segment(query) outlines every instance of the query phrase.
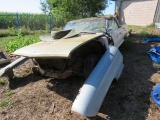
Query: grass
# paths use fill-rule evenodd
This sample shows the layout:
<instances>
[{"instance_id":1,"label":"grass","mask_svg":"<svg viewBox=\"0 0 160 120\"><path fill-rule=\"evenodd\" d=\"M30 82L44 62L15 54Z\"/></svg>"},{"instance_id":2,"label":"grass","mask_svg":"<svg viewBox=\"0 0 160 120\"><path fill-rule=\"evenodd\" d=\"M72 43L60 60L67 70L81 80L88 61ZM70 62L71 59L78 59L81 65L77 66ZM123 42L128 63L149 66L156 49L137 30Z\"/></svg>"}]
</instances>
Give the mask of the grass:
<instances>
[{"instance_id":1,"label":"grass","mask_svg":"<svg viewBox=\"0 0 160 120\"><path fill-rule=\"evenodd\" d=\"M15 92L11 90L12 91L7 92L6 94L7 96L11 96L11 95L15 94Z\"/></svg>"},{"instance_id":2,"label":"grass","mask_svg":"<svg viewBox=\"0 0 160 120\"><path fill-rule=\"evenodd\" d=\"M6 50L8 52L12 52L19 48L23 47L27 45L32 44L36 42L40 41L39 38L39 36L45 34L43 35L48 34L48 32L44 30L33 30L35 31L28 30L21 28L23 29L19 31L15 29L11 28L4 30L0 29L0 51L2 51ZM58 28L55 27L54 29L53 27L53 31L57 31L62 29L62 27Z\"/></svg>"},{"instance_id":3,"label":"grass","mask_svg":"<svg viewBox=\"0 0 160 120\"><path fill-rule=\"evenodd\" d=\"M32 30L28 29L23 26L21 26L21 31L23 35L30 35L41 34L50 33L50 30L49 29L45 30ZM5 29L0 29L0 37L14 36L18 36L17 35L19 31L19 30L12 27L11 28ZM62 27L57 28L59 27L55 27L51 29L53 30L51 31L55 31L62 30Z\"/></svg>"},{"instance_id":4,"label":"grass","mask_svg":"<svg viewBox=\"0 0 160 120\"><path fill-rule=\"evenodd\" d=\"M160 35L160 34L159 30L156 29L154 24L153 23L151 24L146 27L142 26L139 26L129 25L128 28L133 30L131 31L136 34L139 34L140 37L146 38L159 37Z\"/></svg>"},{"instance_id":5,"label":"grass","mask_svg":"<svg viewBox=\"0 0 160 120\"><path fill-rule=\"evenodd\" d=\"M12 46L11 45L9 49L11 49L11 50L8 50L9 52L13 52L15 50L15 46L13 46L14 43L15 43L15 41L19 44L22 43L21 45L23 45L24 46L25 44L29 44L30 43L31 44L32 42L31 41L35 41L36 40L36 41L41 41L39 40L39 34L36 34L36 35L25 35L25 36L23 36L23 38L19 38L18 36L0 37L0 51L4 51L7 50L6 48L6 46L8 46L9 45L9 42L11 44L11 42L14 42L14 43L12 43ZM19 41L21 39L21 42ZM24 42L27 42L24 44ZM31 40L29 41L29 40ZM22 42L23 41L23 43ZM27 40L28 40L28 41ZM31 43L30 42L31 42Z\"/></svg>"},{"instance_id":6,"label":"grass","mask_svg":"<svg viewBox=\"0 0 160 120\"><path fill-rule=\"evenodd\" d=\"M3 85L6 83L5 80L4 80L0 78L0 84Z\"/></svg>"},{"instance_id":7,"label":"grass","mask_svg":"<svg viewBox=\"0 0 160 120\"><path fill-rule=\"evenodd\" d=\"M5 49L6 51L11 53L12 52L13 52L18 49L31 44L41 41L40 40L38 37L39 36L25 36L23 35L21 30L19 30L18 33L17 39L16 37L13 41L10 41L5 47Z\"/></svg>"},{"instance_id":8,"label":"grass","mask_svg":"<svg viewBox=\"0 0 160 120\"><path fill-rule=\"evenodd\" d=\"M0 107L4 107L9 106L14 103L13 102L13 101L8 99L4 99L6 100L0 101Z\"/></svg>"},{"instance_id":9,"label":"grass","mask_svg":"<svg viewBox=\"0 0 160 120\"><path fill-rule=\"evenodd\" d=\"M12 41L17 37L15 36L11 36L7 37L0 37L0 51L5 50L5 45L6 45L11 41Z\"/></svg>"}]
</instances>

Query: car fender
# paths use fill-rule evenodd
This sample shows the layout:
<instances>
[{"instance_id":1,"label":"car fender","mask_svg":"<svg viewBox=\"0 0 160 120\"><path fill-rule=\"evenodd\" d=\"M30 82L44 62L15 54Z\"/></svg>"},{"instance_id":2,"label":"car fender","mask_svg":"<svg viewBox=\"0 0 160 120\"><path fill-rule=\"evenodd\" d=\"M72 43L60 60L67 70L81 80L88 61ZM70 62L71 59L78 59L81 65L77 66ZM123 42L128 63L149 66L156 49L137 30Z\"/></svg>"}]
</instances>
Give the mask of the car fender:
<instances>
[{"instance_id":1,"label":"car fender","mask_svg":"<svg viewBox=\"0 0 160 120\"><path fill-rule=\"evenodd\" d=\"M102 57L90 75L87 79L82 87L79 92L72 106L72 111L80 114L84 116L93 117L91 116L96 116L96 115L99 110L107 92L114 78L118 79L121 74L122 71L124 66L123 63L123 57L119 50L115 47L113 46L109 46L107 50Z\"/></svg>"}]
</instances>

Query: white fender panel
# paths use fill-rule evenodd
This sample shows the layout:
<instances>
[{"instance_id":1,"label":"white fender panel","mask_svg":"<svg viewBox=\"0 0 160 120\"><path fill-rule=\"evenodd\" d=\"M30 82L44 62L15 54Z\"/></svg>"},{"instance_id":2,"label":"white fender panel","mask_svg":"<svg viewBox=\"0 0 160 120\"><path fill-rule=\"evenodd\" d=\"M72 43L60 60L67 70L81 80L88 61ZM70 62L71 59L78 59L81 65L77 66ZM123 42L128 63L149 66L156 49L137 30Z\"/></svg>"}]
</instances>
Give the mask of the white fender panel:
<instances>
[{"instance_id":1,"label":"white fender panel","mask_svg":"<svg viewBox=\"0 0 160 120\"><path fill-rule=\"evenodd\" d=\"M123 57L122 55L117 48L113 46L109 46L107 50L90 75L82 87L73 104L71 110L84 116L89 116L87 117L95 116L99 110L107 92L114 78L116 78L118 79L122 71L124 66L123 63Z\"/></svg>"}]
</instances>

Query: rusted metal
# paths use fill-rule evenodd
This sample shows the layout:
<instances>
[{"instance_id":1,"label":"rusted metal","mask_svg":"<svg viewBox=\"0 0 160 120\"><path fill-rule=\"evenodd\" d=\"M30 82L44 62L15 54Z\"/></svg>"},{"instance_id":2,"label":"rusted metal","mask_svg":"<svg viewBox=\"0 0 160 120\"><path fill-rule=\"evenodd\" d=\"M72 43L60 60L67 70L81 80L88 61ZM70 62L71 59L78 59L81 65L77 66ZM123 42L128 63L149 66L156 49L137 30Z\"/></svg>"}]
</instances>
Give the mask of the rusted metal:
<instances>
[{"instance_id":1,"label":"rusted metal","mask_svg":"<svg viewBox=\"0 0 160 120\"><path fill-rule=\"evenodd\" d=\"M7 72L17 66L18 66L28 60L29 58L24 57L20 57L20 58L16 60L10 64L0 70L0 77L1 77L7 74Z\"/></svg>"},{"instance_id":2,"label":"rusted metal","mask_svg":"<svg viewBox=\"0 0 160 120\"><path fill-rule=\"evenodd\" d=\"M0 51L0 68L2 64L3 65L7 63L10 63L10 59L7 58L4 52Z\"/></svg>"}]
</instances>

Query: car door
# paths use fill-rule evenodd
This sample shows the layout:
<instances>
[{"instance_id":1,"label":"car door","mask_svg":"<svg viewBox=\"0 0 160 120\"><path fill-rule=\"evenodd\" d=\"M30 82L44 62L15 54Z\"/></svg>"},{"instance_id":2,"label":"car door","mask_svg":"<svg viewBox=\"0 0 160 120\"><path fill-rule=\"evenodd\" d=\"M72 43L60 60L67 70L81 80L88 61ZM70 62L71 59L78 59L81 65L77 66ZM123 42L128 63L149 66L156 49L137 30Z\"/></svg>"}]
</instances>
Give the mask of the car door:
<instances>
[{"instance_id":1,"label":"car door","mask_svg":"<svg viewBox=\"0 0 160 120\"><path fill-rule=\"evenodd\" d=\"M107 32L111 35L114 42L114 46L118 47L122 44L124 40L124 36L123 29L120 29L122 28L118 26L117 22L113 19L112 20L108 20L107 24L108 24L107 28Z\"/></svg>"}]
</instances>

